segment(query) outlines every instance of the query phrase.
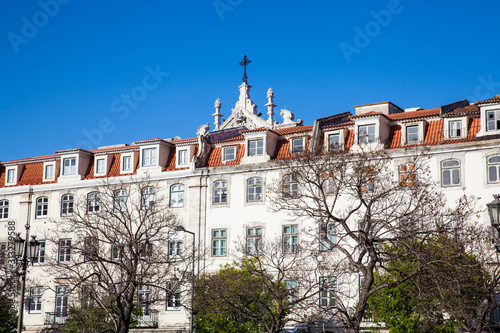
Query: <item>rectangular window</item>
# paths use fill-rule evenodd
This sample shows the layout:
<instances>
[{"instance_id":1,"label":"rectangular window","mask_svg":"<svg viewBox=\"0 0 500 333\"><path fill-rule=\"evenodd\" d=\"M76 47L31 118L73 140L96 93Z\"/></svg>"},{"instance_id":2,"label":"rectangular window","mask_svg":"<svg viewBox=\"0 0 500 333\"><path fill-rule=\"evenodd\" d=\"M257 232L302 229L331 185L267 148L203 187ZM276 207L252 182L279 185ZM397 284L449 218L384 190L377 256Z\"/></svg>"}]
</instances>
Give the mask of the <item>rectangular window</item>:
<instances>
[{"instance_id":1,"label":"rectangular window","mask_svg":"<svg viewBox=\"0 0 500 333\"><path fill-rule=\"evenodd\" d=\"M487 119L487 131L492 131L500 129L500 110L490 110L492 111L487 111L487 115L486 113Z\"/></svg>"},{"instance_id":2,"label":"rectangular window","mask_svg":"<svg viewBox=\"0 0 500 333\"><path fill-rule=\"evenodd\" d=\"M328 251L333 249L336 241L335 228L334 224L330 223L327 227L321 228L320 233L320 251Z\"/></svg>"},{"instance_id":3,"label":"rectangular window","mask_svg":"<svg viewBox=\"0 0 500 333\"><path fill-rule=\"evenodd\" d=\"M188 162L188 151L184 149L185 150L179 150L178 163L178 165L186 165Z\"/></svg>"},{"instance_id":4,"label":"rectangular window","mask_svg":"<svg viewBox=\"0 0 500 333\"><path fill-rule=\"evenodd\" d=\"M45 263L45 259L46 241L44 240L39 240L40 244L39 247L38 256L34 262L32 263L37 264L43 264Z\"/></svg>"},{"instance_id":5,"label":"rectangular window","mask_svg":"<svg viewBox=\"0 0 500 333\"><path fill-rule=\"evenodd\" d=\"M7 172L7 183L15 183L15 169L8 169Z\"/></svg>"},{"instance_id":6,"label":"rectangular window","mask_svg":"<svg viewBox=\"0 0 500 333\"><path fill-rule=\"evenodd\" d=\"M411 126L407 126L406 129L406 143L414 143L419 141L419 127L418 125L415 125Z\"/></svg>"},{"instance_id":7,"label":"rectangular window","mask_svg":"<svg viewBox=\"0 0 500 333\"><path fill-rule=\"evenodd\" d=\"M375 124L370 124L368 125L362 125L358 126L358 143L360 144L364 144L368 143L375 142Z\"/></svg>"},{"instance_id":8,"label":"rectangular window","mask_svg":"<svg viewBox=\"0 0 500 333\"><path fill-rule=\"evenodd\" d=\"M289 303L296 302L298 299L299 294L298 291L298 284L296 280L285 280L285 287L287 291L288 295L288 301Z\"/></svg>"},{"instance_id":9,"label":"rectangular window","mask_svg":"<svg viewBox=\"0 0 500 333\"><path fill-rule=\"evenodd\" d=\"M157 163L156 148L145 148L147 149L143 149L142 154L143 152L142 159L142 166L145 167L152 166L156 166Z\"/></svg>"},{"instance_id":10,"label":"rectangular window","mask_svg":"<svg viewBox=\"0 0 500 333\"><path fill-rule=\"evenodd\" d=\"M181 286L179 282L179 280L174 280L167 282L167 289L166 287L167 295L167 304L166 310L179 310L181 306Z\"/></svg>"},{"instance_id":11,"label":"rectangular window","mask_svg":"<svg viewBox=\"0 0 500 333\"><path fill-rule=\"evenodd\" d=\"M260 254L261 252L262 239L262 235L261 228L259 227L256 227L252 228L247 228L247 254L251 255Z\"/></svg>"},{"instance_id":12,"label":"rectangular window","mask_svg":"<svg viewBox=\"0 0 500 333\"><path fill-rule=\"evenodd\" d=\"M72 175L76 174L76 157L71 157L73 158L64 158L63 161L63 175Z\"/></svg>"},{"instance_id":13,"label":"rectangular window","mask_svg":"<svg viewBox=\"0 0 500 333\"><path fill-rule=\"evenodd\" d=\"M145 285L139 285L137 289L137 300L139 305L140 305L143 317L144 316L149 316L150 314L151 308L150 310L151 302L151 286Z\"/></svg>"},{"instance_id":14,"label":"rectangular window","mask_svg":"<svg viewBox=\"0 0 500 333\"><path fill-rule=\"evenodd\" d=\"M55 309L55 317L56 323L64 323L65 321L66 320L58 319L58 317L66 317L68 314L68 301L69 287L67 286L56 286Z\"/></svg>"},{"instance_id":15,"label":"rectangular window","mask_svg":"<svg viewBox=\"0 0 500 333\"><path fill-rule=\"evenodd\" d=\"M449 159L451 160L446 160L441 162L442 180L442 185L445 186L455 186L460 185L460 161L455 159Z\"/></svg>"},{"instance_id":16,"label":"rectangular window","mask_svg":"<svg viewBox=\"0 0 500 333\"><path fill-rule=\"evenodd\" d=\"M319 305L322 307L330 307L335 306L335 301L336 281L336 277L320 277L319 282Z\"/></svg>"},{"instance_id":17,"label":"rectangular window","mask_svg":"<svg viewBox=\"0 0 500 333\"><path fill-rule=\"evenodd\" d=\"M333 133L335 134L330 134L328 137L328 148L330 152L339 150L340 148L340 134L338 133Z\"/></svg>"},{"instance_id":18,"label":"rectangular window","mask_svg":"<svg viewBox=\"0 0 500 333\"><path fill-rule=\"evenodd\" d=\"M131 156L124 156L122 159L122 170L125 171L131 171L132 168L131 163Z\"/></svg>"},{"instance_id":19,"label":"rectangular window","mask_svg":"<svg viewBox=\"0 0 500 333\"><path fill-rule=\"evenodd\" d=\"M449 121L449 138L454 138L461 137L461 129L462 125L461 124L461 120L456 120L454 121Z\"/></svg>"},{"instance_id":20,"label":"rectangular window","mask_svg":"<svg viewBox=\"0 0 500 333\"><path fill-rule=\"evenodd\" d=\"M412 187L416 185L417 178L417 174L415 165L411 163L407 163L399 166L399 174L401 187L405 187L409 186Z\"/></svg>"},{"instance_id":21,"label":"rectangular window","mask_svg":"<svg viewBox=\"0 0 500 333\"><path fill-rule=\"evenodd\" d=\"M286 225L284 226L283 227L283 252L286 253L296 253L298 249L298 225Z\"/></svg>"},{"instance_id":22,"label":"rectangular window","mask_svg":"<svg viewBox=\"0 0 500 333\"><path fill-rule=\"evenodd\" d=\"M304 138L300 137L302 138L293 138L292 141L292 153L300 153L304 151Z\"/></svg>"},{"instance_id":23,"label":"rectangular window","mask_svg":"<svg viewBox=\"0 0 500 333\"><path fill-rule=\"evenodd\" d=\"M214 229L216 230L212 230L212 256L225 256L226 254L227 234L226 229Z\"/></svg>"},{"instance_id":24,"label":"rectangular window","mask_svg":"<svg viewBox=\"0 0 500 333\"><path fill-rule=\"evenodd\" d=\"M235 160L235 147L226 147L224 148L223 149L223 161L225 161L226 162Z\"/></svg>"},{"instance_id":25,"label":"rectangular window","mask_svg":"<svg viewBox=\"0 0 500 333\"><path fill-rule=\"evenodd\" d=\"M62 239L59 241L58 258L59 263L67 263L71 261L71 239Z\"/></svg>"},{"instance_id":26,"label":"rectangular window","mask_svg":"<svg viewBox=\"0 0 500 333\"><path fill-rule=\"evenodd\" d=\"M105 159L97 159L96 162L96 172L97 174L101 174L105 173Z\"/></svg>"},{"instance_id":27,"label":"rectangular window","mask_svg":"<svg viewBox=\"0 0 500 333\"><path fill-rule=\"evenodd\" d=\"M98 252L98 239L95 237L85 237L84 242L84 252L83 250L84 257L84 261L89 261L94 260L97 258Z\"/></svg>"},{"instance_id":28,"label":"rectangular window","mask_svg":"<svg viewBox=\"0 0 500 333\"><path fill-rule=\"evenodd\" d=\"M180 258L183 248L183 242L181 241L169 241L168 246L168 251L169 257L170 259L175 258Z\"/></svg>"},{"instance_id":29,"label":"rectangular window","mask_svg":"<svg viewBox=\"0 0 500 333\"><path fill-rule=\"evenodd\" d=\"M54 178L54 165L50 164L45 166L45 179L50 179Z\"/></svg>"},{"instance_id":30,"label":"rectangular window","mask_svg":"<svg viewBox=\"0 0 500 333\"><path fill-rule=\"evenodd\" d=\"M41 313L42 299L42 294L43 290L42 287L32 287L31 289L30 287L29 308L29 313Z\"/></svg>"},{"instance_id":31,"label":"rectangular window","mask_svg":"<svg viewBox=\"0 0 500 333\"><path fill-rule=\"evenodd\" d=\"M120 261L123 257L125 247L121 244L112 244L111 247L111 259L114 261Z\"/></svg>"},{"instance_id":32,"label":"rectangular window","mask_svg":"<svg viewBox=\"0 0 500 333\"><path fill-rule=\"evenodd\" d=\"M263 155L263 140L261 139L257 140L254 140L248 141L248 156L252 156Z\"/></svg>"}]
</instances>

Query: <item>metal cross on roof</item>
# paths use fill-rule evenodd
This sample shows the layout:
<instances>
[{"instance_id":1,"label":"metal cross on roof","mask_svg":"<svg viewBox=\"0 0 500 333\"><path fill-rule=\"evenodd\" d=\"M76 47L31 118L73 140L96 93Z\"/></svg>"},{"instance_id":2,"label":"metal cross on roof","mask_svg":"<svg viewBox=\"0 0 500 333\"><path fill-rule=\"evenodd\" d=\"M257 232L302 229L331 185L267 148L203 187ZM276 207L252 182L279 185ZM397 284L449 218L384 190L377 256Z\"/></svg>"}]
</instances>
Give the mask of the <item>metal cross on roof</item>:
<instances>
[{"instance_id":1,"label":"metal cross on roof","mask_svg":"<svg viewBox=\"0 0 500 333\"><path fill-rule=\"evenodd\" d=\"M251 63L251 60L248 59L246 55L244 55L244 57L243 61L240 62L239 65L244 66L244 71L243 82L246 83L247 83L247 79L246 66Z\"/></svg>"}]
</instances>

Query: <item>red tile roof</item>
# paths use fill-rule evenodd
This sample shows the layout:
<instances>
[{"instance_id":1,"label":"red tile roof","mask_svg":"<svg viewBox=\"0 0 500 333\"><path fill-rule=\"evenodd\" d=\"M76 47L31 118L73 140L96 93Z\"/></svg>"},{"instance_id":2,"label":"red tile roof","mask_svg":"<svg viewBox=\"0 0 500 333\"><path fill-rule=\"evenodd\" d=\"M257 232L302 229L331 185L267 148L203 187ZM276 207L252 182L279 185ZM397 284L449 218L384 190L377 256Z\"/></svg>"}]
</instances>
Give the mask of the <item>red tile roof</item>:
<instances>
[{"instance_id":1,"label":"red tile roof","mask_svg":"<svg viewBox=\"0 0 500 333\"><path fill-rule=\"evenodd\" d=\"M354 115L350 116L349 118L353 119L367 117L375 116L379 115L386 116L385 114L378 112L372 111L368 111L370 112L362 113L364 114Z\"/></svg>"},{"instance_id":2,"label":"red tile roof","mask_svg":"<svg viewBox=\"0 0 500 333\"><path fill-rule=\"evenodd\" d=\"M428 109L398 113L387 115L388 118L394 121L397 120L415 119L418 118L434 116L438 116L440 113L440 108L434 108L432 109Z\"/></svg>"},{"instance_id":3,"label":"red tile roof","mask_svg":"<svg viewBox=\"0 0 500 333\"><path fill-rule=\"evenodd\" d=\"M483 104L496 103L500 103L500 95L497 95L489 99L483 101L479 101L474 104L480 105Z\"/></svg>"},{"instance_id":4,"label":"red tile roof","mask_svg":"<svg viewBox=\"0 0 500 333\"><path fill-rule=\"evenodd\" d=\"M293 127L281 128L273 129L274 132L280 135L286 135L304 132L309 131L313 129L313 125L308 125L304 126L297 126Z\"/></svg>"},{"instance_id":5,"label":"red tile roof","mask_svg":"<svg viewBox=\"0 0 500 333\"><path fill-rule=\"evenodd\" d=\"M246 138L242 135L239 135L237 136L225 139L224 139L217 141L212 142L214 143L223 143L237 141L241 141L245 139Z\"/></svg>"},{"instance_id":6,"label":"red tile roof","mask_svg":"<svg viewBox=\"0 0 500 333\"><path fill-rule=\"evenodd\" d=\"M216 147L211 150L208 160L207 165L209 167L213 167L227 165L239 165L240 161L244 154L245 150L245 148L243 144L239 144L235 145L237 148L237 152L236 159L233 161L227 162L223 164L222 161L222 151L223 147Z\"/></svg>"}]
</instances>

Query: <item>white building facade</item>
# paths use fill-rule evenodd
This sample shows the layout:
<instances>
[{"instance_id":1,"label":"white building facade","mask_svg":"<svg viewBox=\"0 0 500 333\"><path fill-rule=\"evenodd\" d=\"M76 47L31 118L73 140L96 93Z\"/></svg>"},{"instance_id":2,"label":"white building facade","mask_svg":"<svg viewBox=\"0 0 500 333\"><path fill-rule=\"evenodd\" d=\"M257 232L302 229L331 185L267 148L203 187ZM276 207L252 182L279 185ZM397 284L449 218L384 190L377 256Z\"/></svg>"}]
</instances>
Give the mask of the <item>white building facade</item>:
<instances>
[{"instance_id":1,"label":"white building facade","mask_svg":"<svg viewBox=\"0 0 500 333\"><path fill-rule=\"evenodd\" d=\"M198 262L197 273L216 270L220 265L230 262L242 241L249 251L260 246L265 240L279 237L291 248L303 240L303 230L314 226L304 221L291 221L285 212L273 212L269 207L268 188L274 182L283 180L290 191L301 185L289 180L279 161L304 151L356 150L361 145L372 145L378 149L390 151L394 159L396 176L398 171L397 161L404 161L408 147L421 146L429 147L431 174L451 202L466 193L480 197L479 204L485 206L500 189L500 96L474 104L462 101L431 109L416 108L404 110L389 102L355 106L355 115L348 112L317 119L313 125L303 125L289 110L281 110L282 121L278 122L275 115L274 92L270 88L267 95L267 119L261 116L250 96L250 87L245 81L240 87L240 97L223 123L220 99L215 102L215 128L210 132L208 124L199 127L193 139L154 139L135 142L129 145L116 145L88 151L79 148L58 151L52 155L0 162L0 221L1 265L7 265L7 247L9 226L15 226L16 231L25 234L24 226L30 215L31 234L42 242L38 261L28 269L28 279L36 277L35 281L28 285L24 319L26 331L39 331L58 328L64 321L70 301L69 287L61 277L48 275L43 261L51 255L61 261L71 260L71 238L63 239L55 244L40 238L47 230L64 221L78 198L92 200L90 193L103 184L103 180L122 183L147 181L168 201L170 208L179 218L184 228L196 234L196 248L199 253L208 248L208 255ZM154 317L146 318L139 327L168 332L188 331L190 314L171 299L161 304L152 304L156 311ZM189 234L179 240L178 250L190 242ZM28 215L28 194L31 188L33 192L31 211ZM489 223L486 214L482 218L486 227Z\"/></svg>"}]
</instances>

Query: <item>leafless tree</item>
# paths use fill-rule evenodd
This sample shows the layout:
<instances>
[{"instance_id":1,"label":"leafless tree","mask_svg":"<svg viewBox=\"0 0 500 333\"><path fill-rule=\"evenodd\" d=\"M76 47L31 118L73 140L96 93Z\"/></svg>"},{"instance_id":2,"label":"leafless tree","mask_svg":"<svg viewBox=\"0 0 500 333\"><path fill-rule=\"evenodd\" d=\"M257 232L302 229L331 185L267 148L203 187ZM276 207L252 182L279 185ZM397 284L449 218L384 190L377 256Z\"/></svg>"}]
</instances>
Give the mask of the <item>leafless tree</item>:
<instances>
[{"instance_id":1,"label":"leafless tree","mask_svg":"<svg viewBox=\"0 0 500 333\"><path fill-rule=\"evenodd\" d=\"M320 302L309 309L310 321L335 321L357 332L360 328L370 296L388 284L374 286L374 273L376 269L385 269L388 262L395 260L394 253L386 250L391 245L402 249L397 255L402 256L411 251L415 251L415 244L422 244L437 232L436 225L448 226L452 217L443 197L438 190L428 168L428 157L424 149L409 150L397 157L382 150L368 150L361 147L356 150L315 154L305 153L283 161L283 178L271 187L273 210L289 212L290 218L309 222L314 226L309 235L315 242L318 253L316 262L323 272ZM406 276L396 283L403 282L413 276Z\"/></svg>"},{"instance_id":2,"label":"leafless tree","mask_svg":"<svg viewBox=\"0 0 500 333\"><path fill-rule=\"evenodd\" d=\"M169 208L158 187L147 182L112 183L106 182L80 197L74 197L74 203L62 202L62 220L57 223L57 229L45 236L58 248L57 258L47 261L50 271L60 284L67 284L74 293L81 297L82 304L92 305L104 309L113 323L116 333L126 333L133 322L133 310L141 306L144 315L156 302L174 302L178 305L176 290L182 280L189 280L190 257L184 255L192 251L182 250L180 240L174 232L175 226L179 225L179 221Z\"/></svg>"}]
</instances>

